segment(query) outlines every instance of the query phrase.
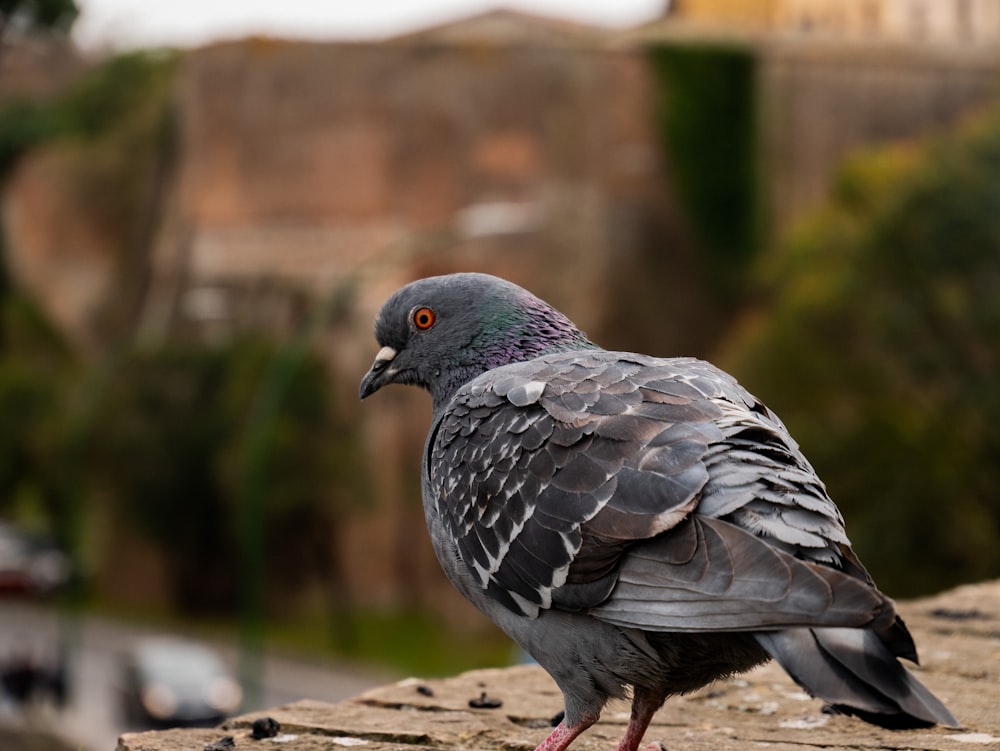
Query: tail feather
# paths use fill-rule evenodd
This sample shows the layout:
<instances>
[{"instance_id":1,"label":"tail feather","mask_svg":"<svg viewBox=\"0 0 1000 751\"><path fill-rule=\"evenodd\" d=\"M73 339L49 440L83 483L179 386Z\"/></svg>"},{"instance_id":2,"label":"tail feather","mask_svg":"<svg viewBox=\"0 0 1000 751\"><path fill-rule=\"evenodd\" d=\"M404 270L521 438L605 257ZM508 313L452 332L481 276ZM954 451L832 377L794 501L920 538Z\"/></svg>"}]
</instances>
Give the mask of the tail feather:
<instances>
[{"instance_id":1,"label":"tail feather","mask_svg":"<svg viewBox=\"0 0 1000 751\"><path fill-rule=\"evenodd\" d=\"M755 634L756 640L789 674L799 685L811 694L830 703L840 711L884 727L899 728L925 727L936 724L959 728L959 723L947 708L924 686L898 662L891 647L886 645L872 630L844 628L797 628Z\"/></svg>"},{"instance_id":2,"label":"tail feather","mask_svg":"<svg viewBox=\"0 0 1000 751\"><path fill-rule=\"evenodd\" d=\"M878 639L895 655L919 665L919 660L913 640L902 618L897 615L893 624L883 631L878 632Z\"/></svg>"}]
</instances>

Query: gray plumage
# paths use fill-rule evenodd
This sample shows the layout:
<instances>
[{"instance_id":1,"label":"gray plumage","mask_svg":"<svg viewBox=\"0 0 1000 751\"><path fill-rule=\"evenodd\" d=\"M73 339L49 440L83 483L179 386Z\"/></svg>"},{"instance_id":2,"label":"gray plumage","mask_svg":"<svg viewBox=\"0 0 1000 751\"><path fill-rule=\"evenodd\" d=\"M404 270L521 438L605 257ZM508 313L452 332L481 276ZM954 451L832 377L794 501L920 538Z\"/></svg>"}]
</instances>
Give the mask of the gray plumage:
<instances>
[{"instance_id":1,"label":"gray plumage","mask_svg":"<svg viewBox=\"0 0 1000 751\"><path fill-rule=\"evenodd\" d=\"M382 348L361 386L362 399L390 382L420 385L433 396L433 421L424 452L422 491L427 524L440 564L455 586L550 672L565 696L566 717L539 749L560 751L597 719L606 701L632 690L633 716L619 749L635 751L654 711L669 697L775 658L803 688L846 712L889 727L958 724L946 708L897 661L897 656L916 661L916 649L891 600L880 592L851 549L840 513L780 420L727 374L702 361L605 351L588 340L565 316L513 283L476 273L422 279L399 290L385 303L376 321L376 337Z\"/></svg>"}]
</instances>

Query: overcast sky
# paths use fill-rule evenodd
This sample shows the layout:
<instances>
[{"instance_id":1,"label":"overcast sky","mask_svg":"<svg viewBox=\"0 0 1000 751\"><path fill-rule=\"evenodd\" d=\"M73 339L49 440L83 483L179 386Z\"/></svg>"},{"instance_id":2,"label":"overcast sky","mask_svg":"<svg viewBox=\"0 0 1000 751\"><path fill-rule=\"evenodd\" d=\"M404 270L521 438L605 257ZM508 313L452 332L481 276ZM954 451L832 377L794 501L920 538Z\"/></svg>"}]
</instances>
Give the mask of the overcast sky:
<instances>
[{"instance_id":1,"label":"overcast sky","mask_svg":"<svg viewBox=\"0 0 1000 751\"><path fill-rule=\"evenodd\" d=\"M256 34L317 39L380 37L475 14L501 6L546 15L611 26L629 26L651 19L662 11L666 0L78 0L82 13L73 32L79 43L89 49L108 47L119 48L166 45L193 46L214 40Z\"/></svg>"}]
</instances>

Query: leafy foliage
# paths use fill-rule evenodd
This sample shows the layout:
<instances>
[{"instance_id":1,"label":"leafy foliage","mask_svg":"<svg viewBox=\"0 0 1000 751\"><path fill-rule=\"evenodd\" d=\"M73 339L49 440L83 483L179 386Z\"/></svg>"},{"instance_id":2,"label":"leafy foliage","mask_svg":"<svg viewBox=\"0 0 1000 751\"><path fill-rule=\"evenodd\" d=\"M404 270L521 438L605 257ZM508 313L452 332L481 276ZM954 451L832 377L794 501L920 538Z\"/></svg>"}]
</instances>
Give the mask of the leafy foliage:
<instances>
[{"instance_id":1,"label":"leafy foliage","mask_svg":"<svg viewBox=\"0 0 1000 751\"><path fill-rule=\"evenodd\" d=\"M69 546L73 537L72 520L67 512L68 497L64 471L67 459L68 431L72 429L73 413L68 397L71 382L76 370L71 352L35 305L21 295L11 295L0 308L0 325L7 335L4 349L0 354L0 502L0 514L6 516L21 515L54 536L63 546Z\"/></svg>"},{"instance_id":2,"label":"leafy foliage","mask_svg":"<svg viewBox=\"0 0 1000 751\"><path fill-rule=\"evenodd\" d=\"M660 91L657 123L678 198L688 218L705 261L704 282L722 299L733 299L736 286L757 247L758 192L756 129L755 60L752 51L728 46L671 44L650 47L648 58Z\"/></svg>"},{"instance_id":3,"label":"leafy foliage","mask_svg":"<svg viewBox=\"0 0 1000 751\"><path fill-rule=\"evenodd\" d=\"M174 56L165 53L133 52L113 57L91 71L67 91L49 100L15 99L5 102L0 109L0 177L10 170L19 156L32 147L60 138L92 141L128 127L137 120L149 119L151 109L155 110L154 117L160 114L174 68Z\"/></svg>"},{"instance_id":4,"label":"leafy foliage","mask_svg":"<svg viewBox=\"0 0 1000 751\"><path fill-rule=\"evenodd\" d=\"M333 553L341 521L367 491L355 425L332 398L334 384L322 358L304 343L283 346L258 334L212 345L175 342L153 349L136 348L85 364L79 360L33 304L16 294L1 308L7 343L0 361L0 516L31 522L74 554L95 562L83 536L87 522L108 511L163 554L171 587L168 599L180 612L232 612L237 605L250 483L261 504L263 535L250 542L259 545L261 601L273 607L294 606L303 592L324 591L328 600L336 600L343 586ZM281 389L274 389L273 362L289 363ZM255 416L253 406L264 394L272 399L272 410ZM253 437L254 452L247 451L248 435Z\"/></svg>"},{"instance_id":5,"label":"leafy foliage","mask_svg":"<svg viewBox=\"0 0 1000 751\"><path fill-rule=\"evenodd\" d=\"M92 140L117 129L127 120L139 116L151 107L158 108L173 79L176 57L171 53L156 51L137 51L113 56L93 70L66 93L61 105L69 122L69 131L78 137Z\"/></svg>"},{"instance_id":6,"label":"leafy foliage","mask_svg":"<svg viewBox=\"0 0 1000 751\"><path fill-rule=\"evenodd\" d=\"M174 604L184 611L229 611L236 606L242 509L243 435L259 427L247 424L250 407L270 361L281 353L275 343L253 337L214 346L173 344L161 349L128 353L108 386L96 459L104 481L119 509L143 536L159 547L169 562ZM269 468L258 480L263 483L265 524L266 585L273 594L331 575L329 549L338 516L352 502L351 481L333 474L343 462L355 464L351 429L337 420L329 400L329 375L317 355L305 354L264 436Z\"/></svg>"},{"instance_id":7,"label":"leafy foliage","mask_svg":"<svg viewBox=\"0 0 1000 751\"><path fill-rule=\"evenodd\" d=\"M25 100L15 100L0 109L0 176L5 175L13 166L20 155L36 144L55 138L63 134L66 129L56 110L49 106Z\"/></svg>"},{"instance_id":8,"label":"leafy foliage","mask_svg":"<svg viewBox=\"0 0 1000 751\"><path fill-rule=\"evenodd\" d=\"M879 582L896 595L919 595L961 582L1000 575L1000 390L995 379L1000 371L1000 112L954 136L925 146L909 145L856 158L839 176L830 205L803 224L789 241L761 267L773 290L773 302L730 342L727 364L780 413L803 445L847 517L852 539Z\"/></svg>"}]
</instances>

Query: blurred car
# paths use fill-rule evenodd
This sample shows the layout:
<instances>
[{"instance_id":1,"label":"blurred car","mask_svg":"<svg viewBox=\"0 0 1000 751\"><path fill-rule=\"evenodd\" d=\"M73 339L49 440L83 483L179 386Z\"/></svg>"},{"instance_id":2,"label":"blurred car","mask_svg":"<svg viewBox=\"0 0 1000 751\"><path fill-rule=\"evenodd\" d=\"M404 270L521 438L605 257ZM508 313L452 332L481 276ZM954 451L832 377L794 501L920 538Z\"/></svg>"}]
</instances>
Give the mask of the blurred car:
<instances>
[{"instance_id":1,"label":"blurred car","mask_svg":"<svg viewBox=\"0 0 1000 751\"><path fill-rule=\"evenodd\" d=\"M217 725L237 710L242 700L242 691L237 681L232 678L219 656L208 647L185 640L163 637L139 641L124 655L121 691L121 707L124 718L130 725L145 727L207 727Z\"/></svg>"},{"instance_id":2,"label":"blurred car","mask_svg":"<svg viewBox=\"0 0 1000 751\"><path fill-rule=\"evenodd\" d=\"M44 536L30 535L7 523L0 521L0 594L44 594L56 589L70 580L71 568L69 558Z\"/></svg>"}]
</instances>

